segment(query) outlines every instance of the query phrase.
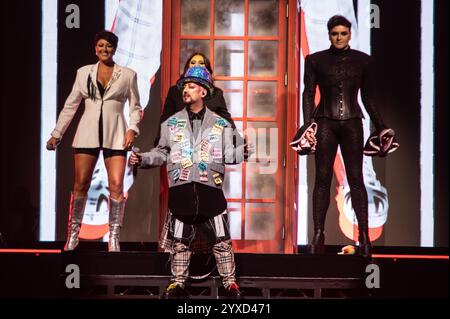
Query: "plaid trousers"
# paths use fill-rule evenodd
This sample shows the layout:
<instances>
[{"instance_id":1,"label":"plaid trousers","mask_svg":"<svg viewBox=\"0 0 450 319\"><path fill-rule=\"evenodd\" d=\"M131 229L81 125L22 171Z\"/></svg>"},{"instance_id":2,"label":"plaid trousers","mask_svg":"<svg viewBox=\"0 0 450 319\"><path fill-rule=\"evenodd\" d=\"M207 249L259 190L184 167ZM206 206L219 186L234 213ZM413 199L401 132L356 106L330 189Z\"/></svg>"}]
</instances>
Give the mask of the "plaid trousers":
<instances>
[{"instance_id":1,"label":"plaid trousers","mask_svg":"<svg viewBox=\"0 0 450 319\"><path fill-rule=\"evenodd\" d=\"M203 223L199 224L189 225L182 222L175 217L169 212L165 223L160 243L162 248L170 253L171 262L172 282L180 285L184 287L186 282L189 277L189 266L191 258L193 252L213 252L216 262L217 269L222 279L222 283L226 289L231 284L236 282L235 273L235 263L229 230L228 214L225 210L223 213L210 219Z\"/></svg>"}]
</instances>

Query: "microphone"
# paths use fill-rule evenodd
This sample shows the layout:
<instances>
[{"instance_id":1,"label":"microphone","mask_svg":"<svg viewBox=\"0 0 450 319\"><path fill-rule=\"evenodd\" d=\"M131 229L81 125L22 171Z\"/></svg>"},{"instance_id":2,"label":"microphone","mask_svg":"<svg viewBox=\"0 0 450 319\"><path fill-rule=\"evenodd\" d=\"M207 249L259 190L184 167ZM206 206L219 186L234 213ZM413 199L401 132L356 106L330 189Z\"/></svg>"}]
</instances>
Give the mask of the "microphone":
<instances>
[{"instance_id":1,"label":"microphone","mask_svg":"<svg viewBox=\"0 0 450 319\"><path fill-rule=\"evenodd\" d=\"M133 167L133 176L136 178L138 171L138 164L134 164ZM134 153L138 153L140 152L140 148L135 146L132 147L132 152Z\"/></svg>"},{"instance_id":2,"label":"microphone","mask_svg":"<svg viewBox=\"0 0 450 319\"><path fill-rule=\"evenodd\" d=\"M59 144L61 140L62 139L58 139L56 144L54 147L53 145L48 143L46 144L46 148L47 150L52 151L56 150L56 149Z\"/></svg>"}]
</instances>

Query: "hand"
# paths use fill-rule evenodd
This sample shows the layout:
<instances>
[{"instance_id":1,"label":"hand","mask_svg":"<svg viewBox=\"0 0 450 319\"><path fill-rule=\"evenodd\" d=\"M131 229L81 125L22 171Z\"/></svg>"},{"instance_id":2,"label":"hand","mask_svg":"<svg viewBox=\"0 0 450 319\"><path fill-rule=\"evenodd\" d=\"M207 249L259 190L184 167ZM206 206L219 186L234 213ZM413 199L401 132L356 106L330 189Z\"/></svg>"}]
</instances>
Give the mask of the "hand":
<instances>
[{"instance_id":1,"label":"hand","mask_svg":"<svg viewBox=\"0 0 450 319\"><path fill-rule=\"evenodd\" d=\"M58 139L52 136L47 142L46 145L47 150L55 150L59 143L60 143L60 139Z\"/></svg>"},{"instance_id":2,"label":"hand","mask_svg":"<svg viewBox=\"0 0 450 319\"><path fill-rule=\"evenodd\" d=\"M131 166L136 165L141 163L142 157L139 153L135 153L133 150L129 159L129 165Z\"/></svg>"},{"instance_id":3,"label":"hand","mask_svg":"<svg viewBox=\"0 0 450 319\"><path fill-rule=\"evenodd\" d=\"M136 134L133 130L128 130L125 134L124 139L123 148L128 150L131 149L134 143Z\"/></svg>"},{"instance_id":4,"label":"hand","mask_svg":"<svg viewBox=\"0 0 450 319\"><path fill-rule=\"evenodd\" d=\"M388 143L389 143L389 141L394 137L391 135L386 135L382 137L381 140L381 144L384 145Z\"/></svg>"},{"instance_id":5,"label":"hand","mask_svg":"<svg viewBox=\"0 0 450 319\"><path fill-rule=\"evenodd\" d=\"M244 154L245 158L248 158L253 155L256 151L256 147L252 144L250 144L246 143L245 145L244 143Z\"/></svg>"},{"instance_id":6,"label":"hand","mask_svg":"<svg viewBox=\"0 0 450 319\"><path fill-rule=\"evenodd\" d=\"M306 139L310 144L311 145L315 145L317 142L317 140L315 136L314 132L310 131L306 131L305 137Z\"/></svg>"},{"instance_id":7,"label":"hand","mask_svg":"<svg viewBox=\"0 0 450 319\"><path fill-rule=\"evenodd\" d=\"M386 143L390 141L394 136L395 138L395 131L391 129L386 129L382 132L383 134L379 137L381 137L381 141L382 143Z\"/></svg>"}]
</instances>

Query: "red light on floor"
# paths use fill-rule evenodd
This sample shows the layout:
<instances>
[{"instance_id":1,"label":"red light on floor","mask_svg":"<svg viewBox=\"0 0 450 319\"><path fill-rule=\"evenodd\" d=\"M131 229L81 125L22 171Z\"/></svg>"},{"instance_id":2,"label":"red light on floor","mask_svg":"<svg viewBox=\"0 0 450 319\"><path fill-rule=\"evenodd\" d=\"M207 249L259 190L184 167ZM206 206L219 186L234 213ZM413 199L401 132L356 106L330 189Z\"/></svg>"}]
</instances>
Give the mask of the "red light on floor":
<instances>
[{"instance_id":1,"label":"red light on floor","mask_svg":"<svg viewBox=\"0 0 450 319\"><path fill-rule=\"evenodd\" d=\"M447 255L400 255L382 254L373 254L372 257L375 258L391 258L395 261L398 259L449 259L449 256Z\"/></svg>"},{"instance_id":2,"label":"red light on floor","mask_svg":"<svg viewBox=\"0 0 450 319\"><path fill-rule=\"evenodd\" d=\"M27 253L36 254L36 256L39 256L40 253L47 254L60 254L61 252L61 250L51 249L0 249L0 253Z\"/></svg>"}]
</instances>

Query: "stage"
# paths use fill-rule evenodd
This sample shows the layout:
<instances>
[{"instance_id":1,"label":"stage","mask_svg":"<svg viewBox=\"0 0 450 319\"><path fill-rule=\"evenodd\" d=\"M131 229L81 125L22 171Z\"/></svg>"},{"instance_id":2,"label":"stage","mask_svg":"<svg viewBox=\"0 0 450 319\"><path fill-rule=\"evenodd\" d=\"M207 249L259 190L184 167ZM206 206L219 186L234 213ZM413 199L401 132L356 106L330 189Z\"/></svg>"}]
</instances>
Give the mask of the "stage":
<instances>
[{"instance_id":1,"label":"stage","mask_svg":"<svg viewBox=\"0 0 450 319\"><path fill-rule=\"evenodd\" d=\"M448 252L444 249L433 249L402 247L376 247L372 261L355 255L337 255L338 246L327 246L326 255L314 256L304 254L304 247L299 247L299 254L236 254L237 278L245 299L325 299L436 298L448 298ZM169 254L156 251L156 244L123 243L121 253L106 253L106 244L82 242L75 252L61 252L62 243L39 245L42 247L0 249L0 298L79 299L161 299L170 277L169 262ZM220 279L214 267L214 258L209 255L195 255L191 265L191 276L195 278L189 282L188 288L191 299L224 299Z\"/></svg>"}]
</instances>

